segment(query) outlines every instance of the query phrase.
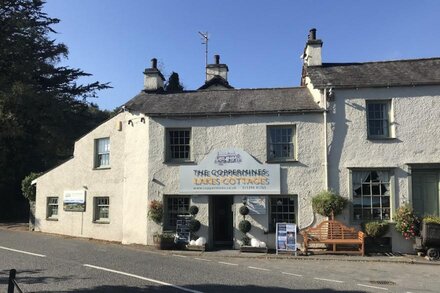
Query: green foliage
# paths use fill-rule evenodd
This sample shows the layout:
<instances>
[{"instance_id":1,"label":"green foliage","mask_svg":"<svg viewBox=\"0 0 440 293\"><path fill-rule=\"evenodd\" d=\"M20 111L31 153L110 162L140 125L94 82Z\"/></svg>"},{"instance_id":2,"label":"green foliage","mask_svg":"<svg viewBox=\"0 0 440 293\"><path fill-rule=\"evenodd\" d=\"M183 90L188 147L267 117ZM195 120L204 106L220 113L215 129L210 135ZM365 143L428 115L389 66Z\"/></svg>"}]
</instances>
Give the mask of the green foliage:
<instances>
[{"instance_id":1,"label":"green foliage","mask_svg":"<svg viewBox=\"0 0 440 293\"><path fill-rule=\"evenodd\" d=\"M379 238L383 236L387 233L389 227L389 223L388 222L380 221L370 221L372 222L367 222L362 224L362 228L364 232L365 232L367 236L375 238Z\"/></svg>"},{"instance_id":2,"label":"green foliage","mask_svg":"<svg viewBox=\"0 0 440 293\"><path fill-rule=\"evenodd\" d=\"M58 23L59 19L49 17L42 11L44 2L37 0L2 0L0 7L0 148L0 217L6 217L14 208L14 203L22 201L20 187L22 179L32 171L45 171L65 160L72 155L74 141L108 118L110 113L99 110L97 106L85 100L96 96L96 92L110 86L96 82L88 84L80 84L77 79L91 75L79 69L58 65L60 61L68 56L67 46L57 42L51 38L54 32L52 26Z\"/></svg>"},{"instance_id":3,"label":"green foliage","mask_svg":"<svg viewBox=\"0 0 440 293\"><path fill-rule=\"evenodd\" d=\"M37 173L31 172L30 174L25 177L22 181L21 186L22 193L25 198L30 201L35 201L36 197L36 191L35 186L32 186L31 184L33 180L34 180L42 174L43 173Z\"/></svg>"},{"instance_id":4,"label":"green foliage","mask_svg":"<svg viewBox=\"0 0 440 293\"><path fill-rule=\"evenodd\" d=\"M245 216L249 214L249 208L246 206L244 205L240 207L239 212L241 215Z\"/></svg>"},{"instance_id":5,"label":"green foliage","mask_svg":"<svg viewBox=\"0 0 440 293\"><path fill-rule=\"evenodd\" d=\"M323 216L330 217L335 216L341 213L345 207L347 203L347 199L344 198L330 191L323 191L312 198L312 205L313 211Z\"/></svg>"},{"instance_id":6,"label":"green foliage","mask_svg":"<svg viewBox=\"0 0 440 293\"><path fill-rule=\"evenodd\" d=\"M426 215L423 219L424 224L425 223L429 223L440 224L440 217L431 215L427 216Z\"/></svg>"},{"instance_id":7,"label":"green foliage","mask_svg":"<svg viewBox=\"0 0 440 293\"><path fill-rule=\"evenodd\" d=\"M163 218L163 213L164 213L163 209L163 205L161 201L157 200L151 200L148 206L148 218L153 221L157 224L162 224Z\"/></svg>"},{"instance_id":8,"label":"green foliage","mask_svg":"<svg viewBox=\"0 0 440 293\"><path fill-rule=\"evenodd\" d=\"M201 225L200 221L199 221L195 219L191 219L189 222L188 226L191 233L192 232L196 232L200 229Z\"/></svg>"},{"instance_id":9,"label":"green foliage","mask_svg":"<svg viewBox=\"0 0 440 293\"><path fill-rule=\"evenodd\" d=\"M198 211L199 213L199 209L198 207L193 205L194 206L190 206L189 209L189 213L193 216L197 215Z\"/></svg>"},{"instance_id":10,"label":"green foliage","mask_svg":"<svg viewBox=\"0 0 440 293\"><path fill-rule=\"evenodd\" d=\"M184 88L180 81L178 73L174 72L173 71L165 85L165 91L171 93L182 92Z\"/></svg>"},{"instance_id":11,"label":"green foliage","mask_svg":"<svg viewBox=\"0 0 440 293\"><path fill-rule=\"evenodd\" d=\"M240 221L239 225L239 229L242 233L246 234L247 233L251 230L251 223L247 220L244 220Z\"/></svg>"},{"instance_id":12,"label":"green foliage","mask_svg":"<svg viewBox=\"0 0 440 293\"><path fill-rule=\"evenodd\" d=\"M411 207L407 203L398 208L394 217L394 221L397 222L395 226L397 231L401 233L405 239L412 239L419 235L419 229L420 221L415 215Z\"/></svg>"},{"instance_id":13,"label":"green foliage","mask_svg":"<svg viewBox=\"0 0 440 293\"><path fill-rule=\"evenodd\" d=\"M244 235L241 239L242 243L242 246L249 246L251 243L251 238L245 235L245 237Z\"/></svg>"}]
</instances>

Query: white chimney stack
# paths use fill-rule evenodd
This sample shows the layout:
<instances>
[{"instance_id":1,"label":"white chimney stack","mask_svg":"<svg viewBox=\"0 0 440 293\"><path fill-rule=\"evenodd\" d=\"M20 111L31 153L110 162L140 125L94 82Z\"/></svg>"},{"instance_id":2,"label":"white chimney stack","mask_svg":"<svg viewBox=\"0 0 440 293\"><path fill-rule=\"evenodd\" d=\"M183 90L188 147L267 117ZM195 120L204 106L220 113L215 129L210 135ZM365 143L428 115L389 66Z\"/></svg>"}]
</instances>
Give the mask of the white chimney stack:
<instances>
[{"instance_id":1,"label":"white chimney stack","mask_svg":"<svg viewBox=\"0 0 440 293\"><path fill-rule=\"evenodd\" d=\"M322 47L323 43L321 39L316 39L316 29L314 28L312 29L311 29L308 36L308 40L305 48L303 57L304 61L305 66L321 66L322 64Z\"/></svg>"},{"instance_id":2,"label":"white chimney stack","mask_svg":"<svg viewBox=\"0 0 440 293\"><path fill-rule=\"evenodd\" d=\"M206 81L210 80L216 76L220 76L221 77L227 81L228 66L225 64L220 64L220 56L218 55L214 55L214 64L208 64L206 67Z\"/></svg>"},{"instance_id":3,"label":"white chimney stack","mask_svg":"<svg viewBox=\"0 0 440 293\"><path fill-rule=\"evenodd\" d=\"M158 59L155 58L151 59L151 68L149 68L145 69L144 74L144 90L147 91L154 91L163 90L164 86L164 83L165 79L161 72L157 69L157 60Z\"/></svg>"}]
</instances>

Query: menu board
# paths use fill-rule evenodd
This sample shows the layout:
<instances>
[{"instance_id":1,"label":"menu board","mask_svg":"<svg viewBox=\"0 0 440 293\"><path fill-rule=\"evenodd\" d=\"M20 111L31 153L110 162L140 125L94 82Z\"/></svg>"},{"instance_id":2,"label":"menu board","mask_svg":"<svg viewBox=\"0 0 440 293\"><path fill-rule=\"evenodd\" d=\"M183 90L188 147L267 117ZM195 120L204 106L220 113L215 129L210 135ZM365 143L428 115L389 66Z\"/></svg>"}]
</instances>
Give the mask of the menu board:
<instances>
[{"instance_id":1,"label":"menu board","mask_svg":"<svg viewBox=\"0 0 440 293\"><path fill-rule=\"evenodd\" d=\"M178 215L176 227L176 242L181 243L189 243L190 241L190 234L189 223L191 219L191 216L187 215Z\"/></svg>"},{"instance_id":2,"label":"menu board","mask_svg":"<svg viewBox=\"0 0 440 293\"><path fill-rule=\"evenodd\" d=\"M278 254L279 251L290 252L295 252L295 256L296 255L297 245L297 241L296 224L286 223L276 223L276 253Z\"/></svg>"}]
</instances>

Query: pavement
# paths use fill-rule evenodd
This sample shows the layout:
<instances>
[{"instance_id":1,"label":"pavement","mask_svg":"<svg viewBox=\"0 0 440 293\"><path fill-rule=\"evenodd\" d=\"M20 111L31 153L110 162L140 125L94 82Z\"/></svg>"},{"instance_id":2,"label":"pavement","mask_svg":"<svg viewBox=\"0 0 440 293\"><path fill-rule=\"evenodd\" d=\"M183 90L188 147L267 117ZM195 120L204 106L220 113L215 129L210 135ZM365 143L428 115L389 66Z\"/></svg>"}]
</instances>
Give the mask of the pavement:
<instances>
[{"instance_id":1,"label":"pavement","mask_svg":"<svg viewBox=\"0 0 440 293\"><path fill-rule=\"evenodd\" d=\"M375 254L367 254L366 256L346 255L340 254L336 255L328 254L317 254L305 255L299 250L296 256L290 253L281 253L277 255L273 250L266 253L241 252L238 250L223 250L205 251L179 250L161 250L162 254L174 255L178 254L186 256L203 256L225 258L243 258L266 259L285 259L308 260L344 261L359 262L374 262L397 263L413 264L436 265L440 265L440 261L433 261L421 256L414 254L389 253ZM0 229L15 231L29 232L29 228L28 223L20 222L11 222L7 223L0 223ZM136 245L123 245L139 250L158 251L154 246ZM105 243L121 244L117 242L104 241L95 239L87 239L90 241ZM72 236L59 235L57 234L41 233L59 237L68 238L72 238ZM37 234L41 232L33 232Z\"/></svg>"}]
</instances>

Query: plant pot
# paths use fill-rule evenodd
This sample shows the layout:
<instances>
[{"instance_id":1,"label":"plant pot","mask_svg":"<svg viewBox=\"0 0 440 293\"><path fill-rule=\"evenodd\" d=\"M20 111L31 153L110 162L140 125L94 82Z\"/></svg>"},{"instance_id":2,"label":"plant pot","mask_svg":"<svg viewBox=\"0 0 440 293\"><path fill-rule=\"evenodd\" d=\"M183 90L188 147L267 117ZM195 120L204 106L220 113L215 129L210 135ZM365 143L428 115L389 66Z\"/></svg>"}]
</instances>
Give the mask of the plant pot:
<instances>
[{"instance_id":1,"label":"plant pot","mask_svg":"<svg viewBox=\"0 0 440 293\"><path fill-rule=\"evenodd\" d=\"M166 238L160 236L160 235L157 235L153 236L153 241L156 248L162 250L171 250L175 248L175 245L174 238Z\"/></svg>"},{"instance_id":2,"label":"plant pot","mask_svg":"<svg viewBox=\"0 0 440 293\"><path fill-rule=\"evenodd\" d=\"M422 228L421 236L422 236L423 245L426 246L440 246L440 224L434 223L425 223L424 221Z\"/></svg>"}]
</instances>

